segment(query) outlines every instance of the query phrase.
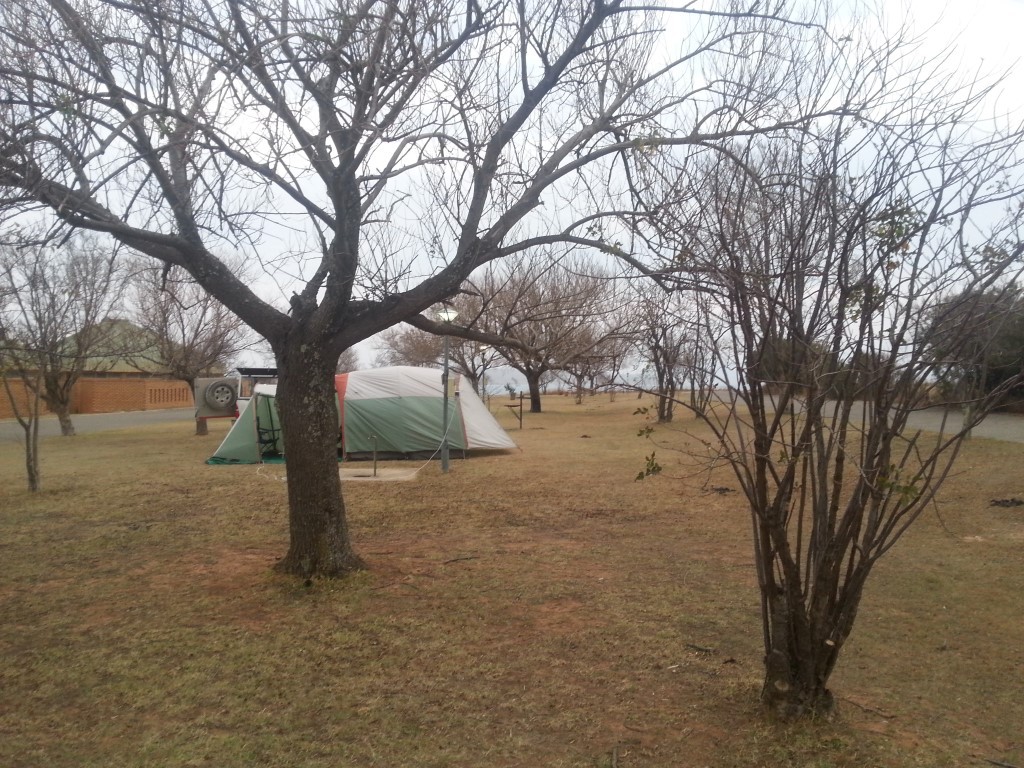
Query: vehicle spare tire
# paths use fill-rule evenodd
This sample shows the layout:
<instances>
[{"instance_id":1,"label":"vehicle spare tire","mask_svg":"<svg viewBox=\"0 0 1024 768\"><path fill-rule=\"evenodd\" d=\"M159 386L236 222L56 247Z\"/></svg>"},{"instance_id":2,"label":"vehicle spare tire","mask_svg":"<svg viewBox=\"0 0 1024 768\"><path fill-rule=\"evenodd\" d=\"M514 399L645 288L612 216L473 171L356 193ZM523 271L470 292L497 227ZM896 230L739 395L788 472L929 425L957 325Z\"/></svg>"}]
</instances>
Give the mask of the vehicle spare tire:
<instances>
[{"instance_id":1,"label":"vehicle spare tire","mask_svg":"<svg viewBox=\"0 0 1024 768\"><path fill-rule=\"evenodd\" d=\"M237 399L237 393L234 384L225 380L219 380L213 382L207 386L204 394L204 398L207 404L212 408L218 410L228 410L233 407Z\"/></svg>"}]
</instances>

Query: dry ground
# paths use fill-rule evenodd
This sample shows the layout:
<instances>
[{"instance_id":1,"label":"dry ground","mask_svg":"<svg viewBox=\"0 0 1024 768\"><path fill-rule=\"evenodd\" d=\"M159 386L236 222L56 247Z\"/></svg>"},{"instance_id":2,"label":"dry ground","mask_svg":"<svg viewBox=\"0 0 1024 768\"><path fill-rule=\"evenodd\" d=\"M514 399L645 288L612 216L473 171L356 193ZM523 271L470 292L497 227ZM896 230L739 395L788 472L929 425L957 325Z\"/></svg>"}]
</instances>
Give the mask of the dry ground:
<instances>
[{"instance_id":1,"label":"dry ground","mask_svg":"<svg viewBox=\"0 0 1024 768\"><path fill-rule=\"evenodd\" d=\"M642 425L633 398L601 396L576 407L569 398L548 398L544 415L527 415L523 432L499 415L523 450L517 454L455 461L449 476L430 464L411 482L345 484L353 534L370 570L344 581L303 584L269 570L287 544L282 467L210 467L202 464L227 425L214 423L210 438L193 438L189 422L43 442L43 493L26 494L18 446L0 445L0 765L7 766L683 766L1024 766L1024 508L990 507L990 499L1024 498L1024 445L975 440L939 503L879 568L833 683L843 710L839 722L789 726L766 722L756 704L760 680L760 626L744 507L727 473L701 474L680 454L658 448L666 475L632 483L651 446L635 435ZM698 445L702 434L661 433L661 438L678 447Z\"/></svg>"}]
</instances>

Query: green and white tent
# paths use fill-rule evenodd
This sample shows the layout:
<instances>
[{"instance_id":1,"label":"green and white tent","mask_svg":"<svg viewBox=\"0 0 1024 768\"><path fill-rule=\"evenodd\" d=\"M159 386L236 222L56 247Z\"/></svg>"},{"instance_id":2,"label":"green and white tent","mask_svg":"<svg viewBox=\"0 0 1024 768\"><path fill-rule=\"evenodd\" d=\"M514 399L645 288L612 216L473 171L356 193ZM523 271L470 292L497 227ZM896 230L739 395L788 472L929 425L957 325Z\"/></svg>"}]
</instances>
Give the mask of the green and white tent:
<instances>
[{"instance_id":1,"label":"green and white tent","mask_svg":"<svg viewBox=\"0 0 1024 768\"><path fill-rule=\"evenodd\" d=\"M443 409L442 372L435 369L400 366L341 374L336 377L340 422L339 459L369 458L375 451L379 458L431 457L439 450L443 431ZM284 452L281 427L276 405L276 385L257 385L252 398L244 402L236 422L207 464L257 463L282 460ZM468 451L510 450L517 447L472 389L453 373L450 377L448 440L453 455L464 455Z\"/></svg>"}]
</instances>

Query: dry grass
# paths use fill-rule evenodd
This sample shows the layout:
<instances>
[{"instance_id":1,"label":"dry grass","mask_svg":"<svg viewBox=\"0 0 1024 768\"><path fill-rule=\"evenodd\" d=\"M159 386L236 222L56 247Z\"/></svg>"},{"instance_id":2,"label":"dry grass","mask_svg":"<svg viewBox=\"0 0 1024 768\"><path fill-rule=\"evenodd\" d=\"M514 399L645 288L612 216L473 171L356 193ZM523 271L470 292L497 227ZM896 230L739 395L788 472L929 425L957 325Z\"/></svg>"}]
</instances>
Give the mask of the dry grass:
<instances>
[{"instance_id":1,"label":"dry grass","mask_svg":"<svg viewBox=\"0 0 1024 768\"><path fill-rule=\"evenodd\" d=\"M838 723L783 726L764 721L756 704L760 678L760 624L748 543L749 523L738 495L709 490L733 485L728 475L698 476L674 453L658 450L668 474L634 484L649 446L636 436L635 400L552 398L514 434L522 453L454 462L448 477L432 464L410 482L346 484L353 534L371 569L343 582L316 581L310 589L270 571L287 537L281 468L203 466L226 424L207 439L191 437L189 423L43 442L43 493L26 494L18 446L0 444L0 650L0 765L9 766L738 766L984 766L987 760L1024 766L1024 624L1022 620L1024 508L990 508L989 499L1024 495L1024 446L978 440L971 446L936 512L927 516L878 571L834 682L844 714ZM675 445L700 439L673 433Z\"/></svg>"}]
</instances>

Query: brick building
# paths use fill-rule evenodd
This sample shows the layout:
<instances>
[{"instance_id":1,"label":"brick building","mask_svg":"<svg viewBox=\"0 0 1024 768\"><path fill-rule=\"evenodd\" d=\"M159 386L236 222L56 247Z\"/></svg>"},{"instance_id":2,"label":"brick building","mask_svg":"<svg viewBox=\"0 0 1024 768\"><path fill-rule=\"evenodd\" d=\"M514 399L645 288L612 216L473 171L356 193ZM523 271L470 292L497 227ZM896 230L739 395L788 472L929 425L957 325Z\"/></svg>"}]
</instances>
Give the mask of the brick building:
<instances>
[{"instance_id":1,"label":"brick building","mask_svg":"<svg viewBox=\"0 0 1024 768\"><path fill-rule=\"evenodd\" d=\"M77 381L72 391L72 414L166 409L193 406L193 394L185 382L159 377L152 377L137 373L120 376L85 376ZM29 401L29 395L20 379L10 379L9 383L19 408L24 412ZM7 393L0 393L0 418L13 418L14 414ZM42 413L48 412L44 404L40 403Z\"/></svg>"},{"instance_id":2,"label":"brick building","mask_svg":"<svg viewBox=\"0 0 1024 768\"><path fill-rule=\"evenodd\" d=\"M169 377L143 356L101 355L90 358L89 369L83 373L73 387L71 397L71 414L77 414L166 409L193 406L193 394L187 383ZM25 412L30 399L30 392L18 376L10 376L7 382L19 411ZM10 396L0 387L0 419L14 417ZM123 327L117 337L138 329L123 320L109 321ZM49 412L44 403L40 402L41 413Z\"/></svg>"}]
</instances>

